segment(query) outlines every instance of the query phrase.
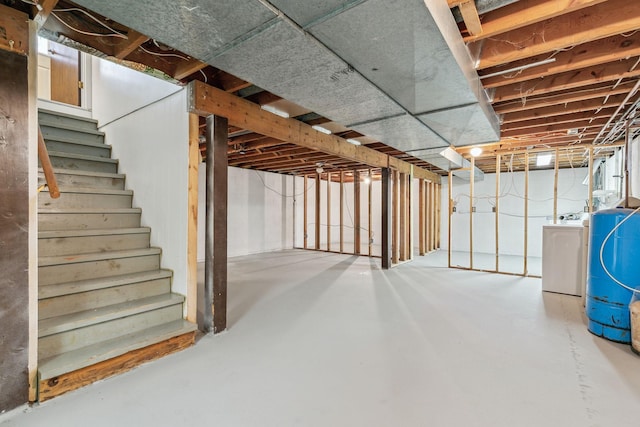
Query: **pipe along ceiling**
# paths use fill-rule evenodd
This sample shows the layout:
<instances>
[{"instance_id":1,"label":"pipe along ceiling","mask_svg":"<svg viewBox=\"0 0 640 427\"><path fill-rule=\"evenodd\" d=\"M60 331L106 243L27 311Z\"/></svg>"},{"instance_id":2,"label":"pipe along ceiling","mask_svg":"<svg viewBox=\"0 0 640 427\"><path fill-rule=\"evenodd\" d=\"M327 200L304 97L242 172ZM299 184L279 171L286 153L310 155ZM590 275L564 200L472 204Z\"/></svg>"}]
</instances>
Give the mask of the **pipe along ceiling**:
<instances>
[{"instance_id":1,"label":"pipe along ceiling","mask_svg":"<svg viewBox=\"0 0 640 427\"><path fill-rule=\"evenodd\" d=\"M446 2L441 0L317 0L308 3L297 0L139 0L132 2L125 0L74 0L82 5L174 48L355 130L416 157L432 158L434 149L499 141L499 121L480 82L474 64Z\"/></svg>"}]
</instances>

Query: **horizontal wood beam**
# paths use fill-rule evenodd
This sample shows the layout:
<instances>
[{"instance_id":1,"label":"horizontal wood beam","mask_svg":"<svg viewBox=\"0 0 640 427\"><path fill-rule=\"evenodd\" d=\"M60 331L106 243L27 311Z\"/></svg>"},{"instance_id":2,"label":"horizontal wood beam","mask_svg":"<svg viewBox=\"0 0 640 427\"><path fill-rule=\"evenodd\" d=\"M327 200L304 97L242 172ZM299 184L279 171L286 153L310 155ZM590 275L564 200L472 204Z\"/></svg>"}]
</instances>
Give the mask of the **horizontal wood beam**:
<instances>
[{"instance_id":1,"label":"horizontal wood beam","mask_svg":"<svg viewBox=\"0 0 640 427\"><path fill-rule=\"evenodd\" d=\"M633 57L640 56L640 34L636 33L626 37L619 35L579 45L567 51L561 52L554 56L554 62L537 66L519 71L514 73L499 75L482 80L483 86L487 88L492 88L539 78L551 78L551 75L600 65ZM486 69L484 74L490 74L539 62L549 58L548 53L523 60L509 63L503 66Z\"/></svg>"},{"instance_id":2,"label":"horizontal wood beam","mask_svg":"<svg viewBox=\"0 0 640 427\"><path fill-rule=\"evenodd\" d=\"M594 85L590 87L582 89L570 91L562 91L556 94L545 94L535 97L531 96L526 98L524 103L522 99L512 100L492 105L497 114L502 114L533 109L586 100L598 98L604 98L621 94L627 94L632 89L632 85L636 82L627 82L619 84L614 88L612 83L607 82L603 84Z\"/></svg>"},{"instance_id":3,"label":"horizontal wood beam","mask_svg":"<svg viewBox=\"0 0 640 427\"><path fill-rule=\"evenodd\" d=\"M150 38L134 30L130 30L127 34L127 40L122 43L114 48L114 56L119 59L124 59L130 54L138 48Z\"/></svg>"},{"instance_id":4,"label":"horizontal wood beam","mask_svg":"<svg viewBox=\"0 0 640 427\"><path fill-rule=\"evenodd\" d=\"M464 2L463 2L458 5L459 9L468 31L470 35L476 36L482 34L483 31L482 26L474 0L469 0Z\"/></svg>"},{"instance_id":5,"label":"horizontal wood beam","mask_svg":"<svg viewBox=\"0 0 640 427\"><path fill-rule=\"evenodd\" d=\"M464 38L465 42L470 42L483 39L537 23L564 14L600 3L607 0L527 0L516 2L502 7L490 12L483 14L482 18L483 32L477 35L471 35ZM459 3L463 0L456 0Z\"/></svg>"},{"instance_id":6,"label":"horizontal wood beam","mask_svg":"<svg viewBox=\"0 0 640 427\"><path fill-rule=\"evenodd\" d=\"M578 123L585 120L592 120L605 118L609 118L614 111L610 109L606 109L597 113L589 112L576 113L550 117L539 118L525 121L521 121L504 124L501 128L502 131L506 131L520 129L526 132L529 128L533 128L546 125L550 125L566 123L567 124Z\"/></svg>"},{"instance_id":7,"label":"horizontal wood beam","mask_svg":"<svg viewBox=\"0 0 640 427\"><path fill-rule=\"evenodd\" d=\"M503 117L502 124L505 124L557 116L567 115L573 113L592 112L604 109L615 108L619 106L624 101L625 95L618 95L607 98L599 98L544 107L505 114Z\"/></svg>"},{"instance_id":8,"label":"horizontal wood beam","mask_svg":"<svg viewBox=\"0 0 640 427\"><path fill-rule=\"evenodd\" d=\"M602 65L595 67L563 73L555 75L548 79L536 80L499 87L494 94L494 102L498 102L554 92L562 90L573 89L591 85L595 83L612 81L640 76L640 67L637 67L637 58Z\"/></svg>"},{"instance_id":9,"label":"horizontal wood beam","mask_svg":"<svg viewBox=\"0 0 640 427\"><path fill-rule=\"evenodd\" d=\"M394 167L414 170L417 178L421 178L440 183L440 176L424 169L415 167L408 163L363 146L356 146L334 135L328 135L314 129L310 126L295 119L282 117L261 109L259 105L198 81L191 81L189 85L190 96L189 107L191 112L204 116L212 114L227 117L230 124L303 147L329 154L365 165L375 167Z\"/></svg>"},{"instance_id":10,"label":"horizontal wood beam","mask_svg":"<svg viewBox=\"0 0 640 427\"><path fill-rule=\"evenodd\" d=\"M622 33L636 31L640 26L640 2L624 0L610 0L590 7L558 16L541 22L504 33L497 38L484 39L477 69L484 69L573 46Z\"/></svg>"},{"instance_id":11,"label":"horizontal wood beam","mask_svg":"<svg viewBox=\"0 0 640 427\"><path fill-rule=\"evenodd\" d=\"M176 66L173 77L177 80L181 80L207 67L209 65L195 58L191 58L193 59L180 61Z\"/></svg>"},{"instance_id":12,"label":"horizontal wood beam","mask_svg":"<svg viewBox=\"0 0 640 427\"><path fill-rule=\"evenodd\" d=\"M520 136L524 134L532 134L553 133L567 131L570 129L578 129L600 127L605 125L607 121L607 118L590 121L591 120L583 120L570 123L563 123L552 125L545 125L533 128L529 128L525 130L518 129L502 131L501 138Z\"/></svg>"}]
</instances>

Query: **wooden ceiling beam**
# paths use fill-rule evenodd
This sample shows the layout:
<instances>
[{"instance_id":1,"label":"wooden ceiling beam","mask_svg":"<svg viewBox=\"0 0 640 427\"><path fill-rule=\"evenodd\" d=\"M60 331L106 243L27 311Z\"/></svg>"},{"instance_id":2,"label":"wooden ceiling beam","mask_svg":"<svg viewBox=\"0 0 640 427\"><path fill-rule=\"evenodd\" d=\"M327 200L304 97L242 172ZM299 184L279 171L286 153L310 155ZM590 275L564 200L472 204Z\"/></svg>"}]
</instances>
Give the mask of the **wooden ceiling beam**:
<instances>
[{"instance_id":1,"label":"wooden ceiling beam","mask_svg":"<svg viewBox=\"0 0 640 427\"><path fill-rule=\"evenodd\" d=\"M39 27L43 26L58 2L58 0L41 0L37 3L41 6L41 9L37 9L38 11L34 18L34 20Z\"/></svg>"},{"instance_id":2,"label":"wooden ceiling beam","mask_svg":"<svg viewBox=\"0 0 640 427\"><path fill-rule=\"evenodd\" d=\"M134 30L130 30L127 34L127 40L123 43L115 47L114 48L114 56L119 59L124 59L130 54L137 49L144 43L149 40L149 37Z\"/></svg>"},{"instance_id":3,"label":"wooden ceiling beam","mask_svg":"<svg viewBox=\"0 0 640 427\"><path fill-rule=\"evenodd\" d=\"M602 127L606 124L607 118L602 119L597 119L592 121L586 120L576 121L572 123L563 123L551 125L545 125L527 129L525 133L520 129L501 131L501 138L516 137L523 137L525 134L530 135L534 135L546 133L552 133L565 132L571 129L578 129Z\"/></svg>"},{"instance_id":4,"label":"wooden ceiling beam","mask_svg":"<svg viewBox=\"0 0 640 427\"><path fill-rule=\"evenodd\" d=\"M640 56L640 32L627 36L619 35L579 45L567 51L561 52L554 56L555 62L541 65L516 72L482 79L483 87L492 88L525 81L561 73L600 65L633 57ZM549 58L549 54L545 54L510 63L504 66L491 68L484 70L486 75L507 69L511 69L543 61Z\"/></svg>"},{"instance_id":5,"label":"wooden ceiling beam","mask_svg":"<svg viewBox=\"0 0 640 427\"><path fill-rule=\"evenodd\" d=\"M603 109L615 108L626 99L624 95L616 95L606 98L604 97L562 104L558 104L534 109L530 109L506 114L503 117L502 124L505 124L541 118L558 116L575 113L579 113L589 111L593 112Z\"/></svg>"},{"instance_id":6,"label":"wooden ceiling beam","mask_svg":"<svg viewBox=\"0 0 640 427\"><path fill-rule=\"evenodd\" d=\"M477 69L483 69L566 48L599 39L627 32L632 32L640 28L640 2L624 0L610 0L593 6L501 34L499 38L492 38L480 41L483 43Z\"/></svg>"},{"instance_id":7,"label":"wooden ceiling beam","mask_svg":"<svg viewBox=\"0 0 640 427\"><path fill-rule=\"evenodd\" d=\"M314 129L310 126L295 119L281 117L264 110L258 105L226 92L198 81L192 81L189 85L190 98L189 103L191 112L202 115L216 114L227 118L231 125L241 127L277 139L373 167L394 167L398 170L412 172L416 178L421 178L440 183L440 176L424 169L415 167L409 163L393 158L364 146L356 146L334 135L328 135Z\"/></svg>"},{"instance_id":8,"label":"wooden ceiling beam","mask_svg":"<svg viewBox=\"0 0 640 427\"><path fill-rule=\"evenodd\" d=\"M474 0L468 0L457 5L459 9L468 31L472 36L477 36L481 35L483 31L482 26Z\"/></svg>"},{"instance_id":9,"label":"wooden ceiling beam","mask_svg":"<svg viewBox=\"0 0 640 427\"><path fill-rule=\"evenodd\" d=\"M612 81L640 76L640 65L638 57L626 60L585 69L558 74L546 79L541 79L499 87L494 94L494 102L500 102L559 91L569 89L575 89L596 83Z\"/></svg>"},{"instance_id":10,"label":"wooden ceiling beam","mask_svg":"<svg viewBox=\"0 0 640 427\"><path fill-rule=\"evenodd\" d=\"M596 114L592 112L585 112L549 117L539 118L526 121L521 121L505 124L501 128L502 131L507 131L521 129L526 133L527 129L547 125L577 122L585 120L592 120L596 119L609 118L614 111L608 109Z\"/></svg>"},{"instance_id":11,"label":"wooden ceiling beam","mask_svg":"<svg viewBox=\"0 0 640 427\"><path fill-rule=\"evenodd\" d=\"M546 20L567 13L571 12L600 3L607 0L525 0L513 3L497 9L493 11L483 14L482 21L483 30L481 34L468 36L464 38L465 42L471 42L487 38Z\"/></svg>"},{"instance_id":12,"label":"wooden ceiling beam","mask_svg":"<svg viewBox=\"0 0 640 427\"><path fill-rule=\"evenodd\" d=\"M213 79L213 83L216 87L220 88L226 92L235 92L242 89L252 86L252 83L246 81L232 75L223 71L219 71Z\"/></svg>"},{"instance_id":13,"label":"wooden ceiling beam","mask_svg":"<svg viewBox=\"0 0 640 427\"><path fill-rule=\"evenodd\" d=\"M527 97L524 104L521 99L504 102L493 106L494 110L499 114L503 114L545 107L554 106L566 103L574 102L598 98L604 98L621 94L627 94L632 89L632 85L636 81L624 82L614 87L614 84L608 82L591 86L591 87L578 90L566 91L561 91L556 94L546 94L535 97Z\"/></svg>"},{"instance_id":14,"label":"wooden ceiling beam","mask_svg":"<svg viewBox=\"0 0 640 427\"><path fill-rule=\"evenodd\" d=\"M207 67L208 64L199 60L195 58L190 58L192 59L182 61L176 64L176 67L173 76L176 80L182 80L191 75Z\"/></svg>"}]
</instances>

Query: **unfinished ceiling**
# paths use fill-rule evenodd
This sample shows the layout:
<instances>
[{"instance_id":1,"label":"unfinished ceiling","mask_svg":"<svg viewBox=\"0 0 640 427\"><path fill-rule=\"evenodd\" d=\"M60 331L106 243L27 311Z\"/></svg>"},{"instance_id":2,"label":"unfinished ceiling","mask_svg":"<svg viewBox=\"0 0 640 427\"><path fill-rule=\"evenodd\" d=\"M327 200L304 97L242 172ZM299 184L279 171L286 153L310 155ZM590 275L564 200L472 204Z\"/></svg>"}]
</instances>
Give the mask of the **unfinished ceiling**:
<instances>
[{"instance_id":1,"label":"unfinished ceiling","mask_svg":"<svg viewBox=\"0 0 640 427\"><path fill-rule=\"evenodd\" d=\"M183 1L115 1L79 0L75 2L40 0L45 12L54 8L43 29L48 36L66 42L75 40L110 57L148 65L184 82L198 79L262 105L275 104L306 123L326 126L337 134L441 173L452 163L433 156L450 146L468 158L470 145L483 145L484 151L475 164L487 173L495 169L495 154L524 149L563 147L565 155L560 167L583 165L585 150L576 147L610 143L623 137L625 120L635 111L640 63L640 2L621 0L477 0L417 0L395 1L368 0L299 2L287 0ZM239 129L230 129L230 162L237 165L289 173L312 173L320 162L335 166L336 170L353 168L356 164ZM125 37L95 36L112 32L96 21L69 7L79 6ZM2 1L23 9L24 2ZM90 37L73 29L94 33Z\"/></svg>"}]
</instances>

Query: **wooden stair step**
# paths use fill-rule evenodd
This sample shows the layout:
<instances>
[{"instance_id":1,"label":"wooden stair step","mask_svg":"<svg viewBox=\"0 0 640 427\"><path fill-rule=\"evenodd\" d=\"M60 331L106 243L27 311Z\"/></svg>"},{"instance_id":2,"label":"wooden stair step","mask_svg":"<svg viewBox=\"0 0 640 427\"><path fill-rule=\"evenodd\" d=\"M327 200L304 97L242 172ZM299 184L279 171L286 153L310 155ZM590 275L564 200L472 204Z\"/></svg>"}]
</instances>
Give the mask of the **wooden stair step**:
<instances>
[{"instance_id":1,"label":"wooden stair step","mask_svg":"<svg viewBox=\"0 0 640 427\"><path fill-rule=\"evenodd\" d=\"M120 189L124 189L124 185L125 175L123 174L77 170L54 168L54 172L59 186L74 187L107 188ZM44 183L44 173L41 167L38 170L38 176L40 183Z\"/></svg>"},{"instance_id":2,"label":"wooden stair step","mask_svg":"<svg viewBox=\"0 0 640 427\"><path fill-rule=\"evenodd\" d=\"M41 128L44 127L54 128L74 131L94 135L105 136L104 132L97 130L97 126L95 129L91 129L80 126L75 125L71 122L63 122L52 120L46 118L42 118L37 121Z\"/></svg>"},{"instance_id":3,"label":"wooden stair step","mask_svg":"<svg viewBox=\"0 0 640 427\"><path fill-rule=\"evenodd\" d=\"M196 331L196 325L183 320L178 320L160 325L137 332L81 348L45 359L39 361L38 367L40 380L45 380L111 359L137 349L143 348L178 336Z\"/></svg>"},{"instance_id":4,"label":"wooden stair step","mask_svg":"<svg viewBox=\"0 0 640 427\"><path fill-rule=\"evenodd\" d=\"M122 286L127 284L169 278L173 277L170 270L159 269L157 270L147 271L122 275L77 281L51 285L39 286L38 297L40 299L51 298L78 293L82 293L105 288Z\"/></svg>"},{"instance_id":5,"label":"wooden stair step","mask_svg":"<svg viewBox=\"0 0 640 427\"><path fill-rule=\"evenodd\" d=\"M39 239L50 239L74 237L100 236L105 235L128 234L134 234L138 233L145 234L152 230L148 227L140 227L136 228L124 228L106 229L70 230L63 230L41 231L37 234Z\"/></svg>"},{"instance_id":6,"label":"wooden stair step","mask_svg":"<svg viewBox=\"0 0 640 427\"><path fill-rule=\"evenodd\" d=\"M182 304L184 297L176 294L163 294L99 308L41 320L39 321L38 332L38 337L41 338L89 326L154 310L173 305Z\"/></svg>"},{"instance_id":7,"label":"wooden stair step","mask_svg":"<svg viewBox=\"0 0 640 427\"><path fill-rule=\"evenodd\" d=\"M150 247L150 228L145 227L131 228L67 230L42 231L38 233L39 243L38 248L39 256L56 256L135 249L146 248Z\"/></svg>"},{"instance_id":8,"label":"wooden stair step","mask_svg":"<svg viewBox=\"0 0 640 427\"><path fill-rule=\"evenodd\" d=\"M117 173L118 160L110 158L96 156L77 154L65 152L53 151L49 151L49 156L54 168L77 170L88 170L100 172Z\"/></svg>"},{"instance_id":9,"label":"wooden stair step","mask_svg":"<svg viewBox=\"0 0 640 427\"><path fill-rule=\"evenodd\" d=\"M100 229L123 228L140 227L141 208L68 208L64 209L56 208L38 208L39 215L38 220L40 230L90 229Z\"/></svg>"},{"instance_id":10,"label":"wooden stair step","mask_svg":"<svg viewBox=\"0 0 640 427\"><path fill-rule=\"evenodd\" d=\"M142 249L117 251L72 255L40 257L39 258L38 266L41 267L59 265L71 264L125 258L153 255L161 255L161 249L159 248L152 247Z\"/></svg>"},{"instance_id":11,"label":"wooden stair step","mask_svg":"<svg viewBox=\"0 0 640 427\"><path fill-rule=\"evenodd\" d=\"M62 135L53 135L44 137L46 146L49 151L68 152L76 154L93 155L100 157L107 158L111 158L111 146L102 142L88 141L84 141Z\"/></svg>"}]
</instances>

